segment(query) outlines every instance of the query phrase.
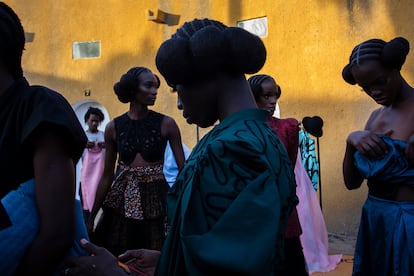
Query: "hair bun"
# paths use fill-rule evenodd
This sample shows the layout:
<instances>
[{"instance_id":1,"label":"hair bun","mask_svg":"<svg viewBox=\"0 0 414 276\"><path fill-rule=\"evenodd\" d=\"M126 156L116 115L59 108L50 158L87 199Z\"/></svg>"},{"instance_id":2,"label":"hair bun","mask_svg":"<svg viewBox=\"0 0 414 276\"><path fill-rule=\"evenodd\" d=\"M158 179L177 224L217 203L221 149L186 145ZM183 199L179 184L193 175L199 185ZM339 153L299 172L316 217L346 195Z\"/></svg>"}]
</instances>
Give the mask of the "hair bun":
<instances>
[{"instance_id":1,"label":"hair bun","mask_svg":"<svg viewBox=\"0 0 414 276\"><path fill-rule=\"evenodd\" d=\"M130 102L131 98L131 93L125 86L122 82L118 82L116 83L115 83L113 88L115 93L117 96L120 102L125 103L126 103Z\"/></svg>"},{"instance_id":2,"label":"hair bun","mask_svg":"<svg viewBox=\"0 0 414 276\"><path fill-rule=\"evenodd\" d=\"M183 39L178 37L167 40L161 44L157 52L155 62L156 62L156 66L159 71L164 77L167 83L171 85L186 83L187 80L193 78L193 68L190 50L188 40Z\"/></svg>"},{"instance_id":3,"label":"hair bun","mask_svg":"<svg viewBox=\"0 0 414 276\"><path fill-rule=\"evenodd\" d=\"M219 68L223 68L223 63L226 58L226 42L221 30L216 27L212 25L199 30L190 38L189 42L194 66L198 73L202 75L204 74L208 74L215 71Z\"/></svg>"},{"instance_id":4,"label":"hair bun","mask_svg":"<svg viewBox=\"0 0 414 276\"><path fill-rule=\"evenodd\" d=\"M229 55L228 60L229 60L228 65L230 72L238 72L248 74L253 74L259 71L263 66L266 60L266 49L261 39L257 36L241 28L235 27L229 27L223 32L228 42L228 51Z\"/></svg>"},{"instance_id":5,"label":"hair bun","mask_svg":"<svg viewBox=\"0 0 414 276\"><path fill-rule=\"evenodd\" d=\"M384 65L390 68L402 69L401 68L402 66L405 62L407 54L408 55L410 48L409 41L406 39L402 37L397 37L387 43L384 47L382 54L382 61Z\"/></svg>"},{"instance_id":6,"label":"hair bun","mask_svg":"<svg viewBox=\"0 0 414 276\"><path fill-rule=\"evenodd\" d=\"M351 66L350 64L349 64L345 66L342 71L342 76L344 80L348 83L355 86L356 82L350 70Z\"/></svg>"},{"instance_id":7,"label":"hair bun","mask_svg":"<svg viewBox=\"0 0 414 276\"><path fill-rule=\"evenodd\" d=\"M219 72L233 74L253 74L260 70L264 65L266 58L266 50L264 45L260 38L243 29L234 27L227 27L222 23L214 20L204 19L200 20L196 19L190 22L187 22L168 40L161 44L156 56L156 65L159 71L170 85L181 84L187 84L202 79L208 78Z\"/></svg>"}]
</instances>

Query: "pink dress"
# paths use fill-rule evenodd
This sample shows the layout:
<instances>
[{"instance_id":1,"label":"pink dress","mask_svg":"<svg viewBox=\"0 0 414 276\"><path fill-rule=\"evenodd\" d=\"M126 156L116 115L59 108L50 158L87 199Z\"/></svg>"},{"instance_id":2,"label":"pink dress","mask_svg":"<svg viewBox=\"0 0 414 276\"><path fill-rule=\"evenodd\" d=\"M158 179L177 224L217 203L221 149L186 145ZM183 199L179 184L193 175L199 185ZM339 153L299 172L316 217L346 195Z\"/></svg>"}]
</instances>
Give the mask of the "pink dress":
<instances>
[{"instance_id":1,"label":"pink dress","mask_svg":"<svg viewBox=\"0 0 414 276\"><path fill-rule=\"evenodd\" d=\"M94 147L85 151L85 153L82 164L81 179L81 184L82 200L83 210L91 211L94 203L97 188L104 169L104 150L95 143Z\"/></svg>"}]
</instances>

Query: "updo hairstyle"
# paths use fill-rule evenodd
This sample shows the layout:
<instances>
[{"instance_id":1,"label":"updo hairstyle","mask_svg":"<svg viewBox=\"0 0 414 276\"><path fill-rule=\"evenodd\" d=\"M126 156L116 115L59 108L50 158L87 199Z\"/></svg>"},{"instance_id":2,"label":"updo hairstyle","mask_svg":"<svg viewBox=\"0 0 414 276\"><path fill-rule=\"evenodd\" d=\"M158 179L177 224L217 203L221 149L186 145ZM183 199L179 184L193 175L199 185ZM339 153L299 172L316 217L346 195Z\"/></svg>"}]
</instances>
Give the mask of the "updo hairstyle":
<instances>
[{"instance_id":1,"label":"updo hairstyle","mask_svg":"<svg viewBox=\"0 0 414 276\"><path fill-rule=\"evenodd\" d=\"M205 80L211 78L220 73L237 74L251 74L255 73L261 69L266 59L266 50L264 44L258 36L254 35L243 29L235 27L228 27L218 21L207 19L196 19L190 22L186 22L172 37L161 44L156 56L156 65L159 71L164 77L170 86L174 86L178 84L188 84L200 80Z\"/></svg>"},{"instance_id":2,"label":"updo hairstyle","mask_svg":"<svg viewBox=\"0 0 414 276\"><path fill-rule=\"evenodd\" d=\"M126 72L128 73L123 74L119 82L115 83L114 88L113 86L114 91L118 98L121 103L127 103L132 101L137 90L139 85L139 75L144 72L153 73L148 68L142 67L133 67ZM158 88L161 80L156 76L158 83Z\"/></svg>"},{"instance_id":3,"label":"updo hairstyle","mask_svg":"<svg viewBox=\"0 0 414 276\"><path fill-rule=\"evenodd\" d=\"M351 68L354 66L359 66L363 60L376 60L380 61L382 65L386 68L391 69L395 69L400 70L406 59L407 54L409 53L410 47L408 40L402 37L397 37L390 41L386 42L380 39L371 39L361 43L354 48L351 54L349 59L349 63L343 68L342 75L344 80L348 83L353 85L357 83L356 82L351 72Z\"/></svg>"}]
</instances>

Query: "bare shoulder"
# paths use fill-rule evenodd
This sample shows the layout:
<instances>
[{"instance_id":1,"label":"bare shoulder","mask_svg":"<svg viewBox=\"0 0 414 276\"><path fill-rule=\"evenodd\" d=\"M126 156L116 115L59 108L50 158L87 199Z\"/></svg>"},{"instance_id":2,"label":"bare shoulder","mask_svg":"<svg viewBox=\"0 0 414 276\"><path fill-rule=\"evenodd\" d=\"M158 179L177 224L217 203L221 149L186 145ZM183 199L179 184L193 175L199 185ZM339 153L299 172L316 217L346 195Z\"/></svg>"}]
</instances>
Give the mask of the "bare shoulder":
<instances>
[{"instance_id":1,"label":"bare shoulder","mask_svg":"<svg viewBox=\"0 0 414 276\"><path fill-rule=\"evenodd\" d=\"M161 125L161 130L162 136L167 137L176 137L180 135L180 131L178 126L175 120L171 117L165 114Z\"/></svg>"},{"instance_id":2,"label":"bare shoulder","mask_svg":"<svg viewBox=\"0 0 414 276\"><path fill-rule=\"evenodd\" d=\"M115 124L114 120L112 120L106 125L104 134L105 138L105 140L114 140L116 139L115 130Z\"/></svg>"},{"instance_id":3,"label":"bare shoulder","mask_svg":"<svg viewBox=\"0 0 414 276\"><path fill-rule=\"evenodd\" d=\"M167 115L164 115L164 117L162 123L162 127L176 127L177 125L175 120L171 117Z\"/></svg>"}]
</instances>

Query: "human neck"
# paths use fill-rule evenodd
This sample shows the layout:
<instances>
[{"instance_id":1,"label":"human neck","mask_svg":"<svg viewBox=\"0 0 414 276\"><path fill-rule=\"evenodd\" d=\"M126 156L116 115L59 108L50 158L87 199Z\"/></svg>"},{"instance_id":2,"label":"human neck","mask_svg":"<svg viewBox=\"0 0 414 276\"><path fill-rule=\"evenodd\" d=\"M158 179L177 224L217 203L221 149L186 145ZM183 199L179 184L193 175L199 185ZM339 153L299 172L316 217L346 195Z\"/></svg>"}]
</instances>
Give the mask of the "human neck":
<instances>
[{"instance_id":1,"label":"human neck","mask_svg":"<svg viewBox=\"0 0 414 276\"><path fill-rule=\"evenodd\" d=\"M145 105L134 103L130 103L130 108L128 112L128 116L132 119L136 119L134 120L140 119L146 116L148 112L149 111L147 106Z\"/></svg>"},{"instance_id":2,"label":"human neck","mask_svg":"<svg viewBox=\"0 0 414 276\"><path fill-rule=\"evenodd\" d=\"M87 131L91 133L98 133L98 129L88 129Z\"/></svg>"},{"instance_id":3,"label":"human neck","mask_svg":"<svg viewBox=\"0 0 414 276\"><path fill-rule=\"evenodd\" d=\"M414 88L409 85L402 77L401 79L401 83L400 92L398 96L392 105L395 106L405 102L409 99L413 97L414 97Z\"/></svg>"},{"instance_id":4,"label":"human neck","mask_svg":"<svg viewBox=\"0 0 414 276\"><path fill-rule=\"evenodd\" d=\"M250 90L248 83L243 75L237 76L229 76L223 77L220 83L222 88L222 92L219 97L219 118L221 122L224 119L228 116L239 111L253 108L257 108L257 106L253 96Z\"/></svg>"}]
</instances>

